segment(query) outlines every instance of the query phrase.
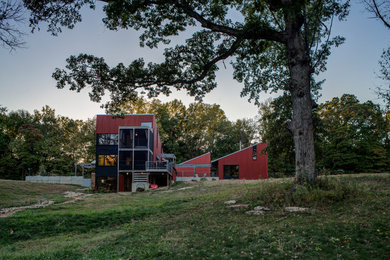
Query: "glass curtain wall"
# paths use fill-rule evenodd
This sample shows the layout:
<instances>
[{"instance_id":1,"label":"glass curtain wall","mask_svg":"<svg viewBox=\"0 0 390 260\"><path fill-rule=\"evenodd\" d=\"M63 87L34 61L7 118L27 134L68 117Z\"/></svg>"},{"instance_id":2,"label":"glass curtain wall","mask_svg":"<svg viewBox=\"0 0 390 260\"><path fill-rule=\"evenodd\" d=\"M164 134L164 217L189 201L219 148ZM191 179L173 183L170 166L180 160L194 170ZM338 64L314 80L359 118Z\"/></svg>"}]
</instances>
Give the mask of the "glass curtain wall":
<instances>
[{"instance_id":1,"label":"glass curtain wall","mask_svg":"<svg viewBox=\"0 0 390 260\"><path fill-rule=\"evenodd\" d=\"M153 148L153 131L149 128L121 128L119 131L119 171L138 170L145 170L146 166L146 162L151 160L153 158L152 154Z\"/></svg>"}]
</instances>

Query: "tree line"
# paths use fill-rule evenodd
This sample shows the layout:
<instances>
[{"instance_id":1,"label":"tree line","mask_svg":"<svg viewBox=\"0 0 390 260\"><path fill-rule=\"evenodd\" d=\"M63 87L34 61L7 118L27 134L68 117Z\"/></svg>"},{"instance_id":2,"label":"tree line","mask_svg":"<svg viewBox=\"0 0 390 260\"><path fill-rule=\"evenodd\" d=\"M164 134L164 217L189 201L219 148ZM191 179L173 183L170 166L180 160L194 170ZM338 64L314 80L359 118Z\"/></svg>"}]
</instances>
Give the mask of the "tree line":
<instances>
[{"instance_id":1,"label":"tree line","mask_svg":"<svg viewBox=\"0 0 390 260\"><path fill-rule=\"evenodd\" d=\"M386 110L381 110L380 106L370 101L360 102L355 95L345 94L340 98L336 97L321 104L313 110L315 152L317 160L317 174L326 173L345 173L381 172L390 170L390 112ZM271 176L293 176L295 169L294 147L292 137L287 126L292 117L291 102L287 93L270 102L262 104L260 108L260 133L262 140L268 142L268 149L269 171Z\"/></svg>"},{"instance_id":2,"label":"tree line","mask_svg":"<svg viewBox=\"0 0 390 260\"><path fill-rule=\"evenodd\" d=\"M254 119L241 119L231 122L219 105L196 102L186 105L177 99L165 103L157 99L148 101L142 97L133 102L124 103L108 111L113 114L155 114L164 153L176 154L178 163L211 151L212 160L259 142L267 142L268 165L270 177L291 176L295 175L295 158L293 138L288 126L292 116L291 100L286 92L285 94L271 101L262 103L259 108L259 117ZM95 160L95 119L77 120L55 114L55 109L45 106L40 110L36 110L32 113L22 110L8 112L4 107L0 107L0 177L19 179L28 174L52 174L63 175L72 174L75 162L90 162ZM317 174L326 173L340 173L381 172L390 170L390 113L371 101L361 102L353 95L345 94L321 104L313 110L315 152L317 159Z\"/></svg>"},{"instance_id":3,"label":"tree line","mask_svg":"<svg viewBox=\"0 0 390 260\"><path fill-rule=\"evenodd\" d=\"M85 121L72 119L67 117L56 115L55 110L45 105L41 110L36 110L32 113L22 110L8 112L5 107L0 107L0 177L5 178L20 179L29 174L39 174L44 175L49 174L66 175L71 174L74 170L74 163L79 162L89 162L95 159L95 120L91 119Z\"/></svg>"},{"instance_id":4,"label":"tree line","mask_svg":"<svg viewBox=\"0 0 390 260\"><path fill-rule=\"evenodd\" d=\"M74 163L83 162L90 162L95 160L95 145L96 141L95 128L95 119L84 120L76 120L55 114L55 110L46 105L40 111L36 110L32 113L22 110L8 112L6 108L1 107L0 114L0 178L7 178L20 179L29 174L34 175L38 174L63 175L73 174L74 168ZM241 147L249 146L256 137L257 129L255 121L250 119L245 119L234 121L229 121L220 106L215 104L211 105L197 102L186 106L179 100L164 103L157 99L149 101L139 97L135 102L122 104L118 109L120 113L133 114L156 114L160 136L164 152L176 154L178 163L187 160L207 152L212 152L213 158L219 157L237 150ZM110 111L114 114L118 112Z\"/></svg>"}]
</instances>

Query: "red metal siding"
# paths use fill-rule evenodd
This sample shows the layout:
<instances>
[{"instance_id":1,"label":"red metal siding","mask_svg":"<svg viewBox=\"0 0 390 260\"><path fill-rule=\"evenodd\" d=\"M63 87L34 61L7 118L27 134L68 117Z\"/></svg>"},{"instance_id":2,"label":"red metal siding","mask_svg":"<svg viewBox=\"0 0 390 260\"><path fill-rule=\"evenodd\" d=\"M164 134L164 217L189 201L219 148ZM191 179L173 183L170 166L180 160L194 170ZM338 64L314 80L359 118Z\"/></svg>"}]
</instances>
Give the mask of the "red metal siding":
<instances>
[{"instance_id":1,"label":"red metal siding","mask_svg":"<svg viewBox=\"0 0 390 260\"><path fill-rule=\"evenodd\" d=\"M209 153L196 157L187 161L181 164L187 165L190 164L198 165L202 164L202 165L206 164L210 165L211 163L211 155L212 154ZM180 165L176 165L177 176L180 177L193 177L194 175L194 167L180 167ZM195 169L196 173L200 177L210 177L211 168L209 167L200 167ZM176 175L174 178L176 179Z\"/></svg>"},{"instance_id":2,"label":"red metal siding","mask_svg":"<svg viewBox=\"0 0 390 260\"><path fill-rule=\"evenodd\" d=\"M96 134L117 134L120 126L141 126L142 121L143 122L153 122L153 129L157 128L156 127L156 122L154 116L155 115L127 115L123 117L125 118L113 118L113 116L107 115L98 115L96 121Z\"/></svg>"},{"instance_id":3,"label":"red metal siding","mask_svg":"<svg viewBox=\"0 0 390 260\"><path fill-rule=\"evenodd\" d=\"M268 166L267 155L261 152L266 148L267 144L257 144L257 160L253 160L252 153L253 146L249 147L237 152L222 158L218 160L218 171L219 179L223 179L223 165L239 165L239 179L264 179L268 178Z\"/></svg>"},{"instance_id":4,"label":"red metal siding","mask_svg":"<svg viewBox=\"0 0 390 260\"><path fill-rule=\"evenodd\" d=\"M162 147L159 134L157 136L157 123L154 115L126 115L122 118L115 118L110 115L98 115L96 121L96 134L117 134L119 131L119 127L123 127L130 126L128 127L137 126L141 126L141 123L146 122L152 122L153 133L154 137L153 157L153 161L156 161L156 155L162 153Z\"/></svg>"}]
</instances>

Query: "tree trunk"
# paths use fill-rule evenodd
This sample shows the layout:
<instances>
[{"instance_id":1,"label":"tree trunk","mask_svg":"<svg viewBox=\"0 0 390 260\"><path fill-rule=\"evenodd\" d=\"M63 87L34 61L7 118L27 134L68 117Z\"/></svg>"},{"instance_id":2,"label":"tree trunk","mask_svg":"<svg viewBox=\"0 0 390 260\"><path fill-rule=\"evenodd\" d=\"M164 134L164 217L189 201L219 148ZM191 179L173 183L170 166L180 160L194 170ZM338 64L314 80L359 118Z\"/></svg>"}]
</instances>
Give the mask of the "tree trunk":
<instances>
[{"instance_id":1,"label":"tree trunk","mask_svg":"<svg viewBox=\"0 0 390 260\"><path fill-rule=\"evenodd\" d=\"M306 52L304 41L298 30L292 30L287 43L288 59L290 74L290 83L289 90L291 94L293 114L291 123L289 127L293 135L295 151L296 180L298 183L302 183L306 181L310 183L314 183L316 178L315 165L315 158L314 141L313 128L312 111L313 103L311 95L310 84L311 74L310 57Z\"/></svg>"}]
</instances>

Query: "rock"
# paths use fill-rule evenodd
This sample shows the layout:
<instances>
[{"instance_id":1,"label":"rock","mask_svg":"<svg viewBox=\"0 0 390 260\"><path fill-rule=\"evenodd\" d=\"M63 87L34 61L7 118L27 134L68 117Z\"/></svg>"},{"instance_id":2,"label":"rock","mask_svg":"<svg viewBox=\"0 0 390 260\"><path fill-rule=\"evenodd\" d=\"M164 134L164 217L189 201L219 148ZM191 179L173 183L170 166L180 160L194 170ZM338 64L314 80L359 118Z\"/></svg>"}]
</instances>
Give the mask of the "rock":
<instances>
[{"instance_id":1,"label":"rock","mask_svg":"<svg viewBox=\"0 0 390 260\"><path fill-rule=\"evenodd\" d=\"M255 215L263 215L265 212L261 210L252 210L250 211L246 211L246 214Z\"/></svg>"},{"instance_id":2,"label":"rock","mask_svg":"<svg viewBox=\"0 0 390 260\"><path fill-rule=\"evenodd\" d=\"M233 204L235 205L231 205L229 206L231 210L247 209L249 206L248 204Z\"/></svg>"},{"instance_id":3,"label":"rock","mask_svg":"<svg viewBox=\"0 0 390 260\"><path fill-rule=\"evenodd\" d=\"M255 208L254 206L254 211L269 211L271 210L267 207L261 206L256 206Z\"/></svg>"},{"instance_id":4,"label":"rock","mask_svg":"<svg viewBox=\"0 0 390 260\"><path fill-rule=\"evenodd\" d=\"M177 189L179 191L184 190L191 189L194 187L192 186L188 186L190 187L185 187Z\"/></svg>"},{"instance_id":5,"label":"rock","mask_svg":"<svg viewBox=\"0 0 390 260\"><path fill-rule=\"evenodd\" d=\"M296 207L285 207L284 210L288 212L307 212L309 209L308 208Z\"/></svg>"},{"instance_id":6,"label":"rock","mask_svg":"<svg viewBox=\"0 0 390 260\"><path fill-rule=\"evenodd\" d=\"M231 205L236 204L236 200L232 200L224 202L225 205Z\"/></svg>"}]
</instances>

